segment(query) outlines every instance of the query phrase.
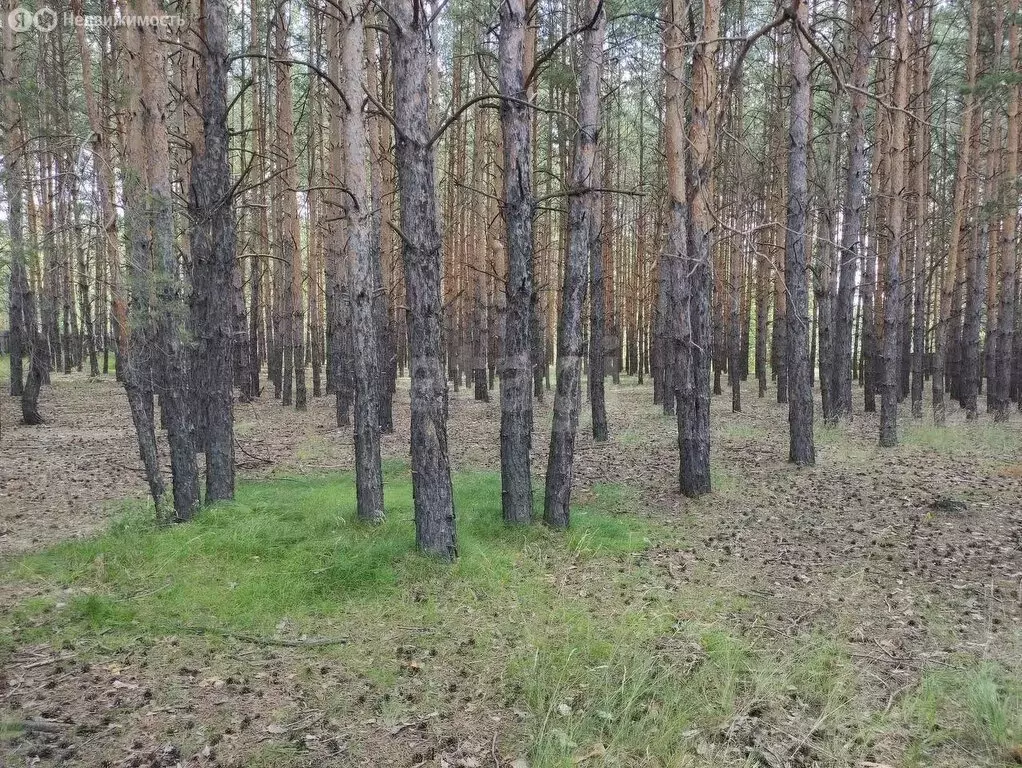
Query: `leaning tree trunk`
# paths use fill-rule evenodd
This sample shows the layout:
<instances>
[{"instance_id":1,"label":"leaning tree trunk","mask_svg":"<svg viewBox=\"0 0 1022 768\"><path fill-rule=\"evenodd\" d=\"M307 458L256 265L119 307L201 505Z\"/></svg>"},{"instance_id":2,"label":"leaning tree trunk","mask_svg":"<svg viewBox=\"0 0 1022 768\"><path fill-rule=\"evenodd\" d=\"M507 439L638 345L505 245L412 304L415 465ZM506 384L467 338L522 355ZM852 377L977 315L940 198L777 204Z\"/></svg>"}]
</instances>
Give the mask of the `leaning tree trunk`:
<instances>
[{"instance_id":1,"label":"leaning tree trunk","mask_svg":"<svg viewBox=\"0 0 1022 768\"><path fill-rule=\"evenodd\" d=\"M457 556L455 516L447 441L446 409L447 387L443 365L441 285L442 245L436 196L434 143L429 121L429 60L428 11L423 0L388 0L389 32L392 55L397 166L400 186L400 227L402 233L411 358L411 459L417 547L424 552L449 560Z\"/></svg>"},{"instance_id":2,"label":"leaning tree trunk","mask_svg":"<svg viewBox=\"0 0 1022 768\"><path fill-rule=\"evenodd\" d=\"M596 202L592 187L599 123L599 90L606 17L603 0L588 0L585 13L587 18L581 50L578 129L570 189L568 248L564 269L561 310L558 323L555 401L546 479L544 521L554 528L567 528L570 518L570 501L575 442L580 401L581 367L584 349L582 314L587 284L588 261L590 257L592 216Z\"/></svg>"},{"instance_id":3,"label":"leaning tree trunk","mask_svg":"<svg viewBox=\"0 0 1022 768\"><path fill-rule=\"evenodd\" d=\"M531 523L533 508L530 458L532 427L532 378L533 250L532 121L529 109L525 67L526 27L526 0L508 0L500 4L499 79L501 95L500 114L503 131L504 211L506 234L507 273L503 348L500 372L501 420L500 435L503 520L508 524Z\"/></svg>"},{"instance_id":4,"label":"leaning tree trunk","mask_svg":"<svg viewBox=\"0 0 1022 768\"><path fill-rule=\"evenodd\" d=\"M808 157L810 102L811 98L809 78L809 42L803 33L808 21L807 0L795 0L795 24L792 48L792 91L789 136L788 171L788 198L785 271L788 294L786 318L787 326L787 358L789 401L789 425L790 431L789 460L799 466L815 465L815 449L813 435L813 395L808 354L810 332L807 279L806 229L809 198L808 185Z\"/></svg>"},{"instance_id":5,"label":"leaning tree trunk","mask_svg":"<svg viewBox=\"0 0 1022 768\"><path fill-rule=\"evenodd\" d=\"M367 127L361 112L362 88L365 79L364 28L360 6L351 0L341 0L338 9L340 34L339 45L342 73L339 83L342 93L341 101L347 111L342 122L344 207L346 211L350 298L354 337L354 369L355 391L354 405L357 514L361 520L374 523L383 522L384 506L380 445L379 409L380 369L376 308L377 294L381 288L376 281L379 271L374 263L380 252L372 247L372 212L366 178L368 141Z\"/></svg>"},{"instance_id":6,"label":"leaning tree trunk","mask_svg":"<svg viewBox=\"0 0 1022 768\"><path fill-rule=\"evenodd\" d=\"M189 213L191 217L190 243L192 264L192 325L196 334L192 373L198 401L202 434L198 443L205 452L207 502L232 499L234 495L235 477L233 415L233 391L232 338L235 330L233 273L236 255L236 233L233 213L227 100L229 72L228 43L229 10L226 0L205 0L201 17L202 65L199 69L198 95L201 103L202 133L194 152L190 177Z\"/></svg>"},{"instance_id":7,"label":"leaning tree trunk","mask_svg":"<svg viewBox=\"0 0 1022 768\"><path fill-rule=\"evenodd\" d=\"M147 199L144 151L142 145L142 123L139 106L142 84L139 65L125 68L122 102L122 135L123 177L122 186L124 218L127 303L124 329L126 347L118 363L134 426L147 481L154 503L157 522L166 522L169 516L164 507L165 486L156 441L153 411L153 385L154 357L151 341L155 334L152 303L153 269L151 259L151 231L145 204ZM121 48L130 61L138 62L141 54L138 32L133 27L122 27Z\"/></svg>"},{"instance_id":8,"label":"leaning tree trunk","mask_svg":"<svg viewBox=\"0 0 1022 768\"><path fill-rule=\"evenodd\" d=\"M891 117L890 188L892 192L888 225L890 238L886 267L884 318L884 334L882 342L882 369L880 427L880 446L889 447L897 444L897 417L899 386L899 334L903 309L901 278L901 256L903 248L906 203L904 185L907 149L908 68L909 45L908 26L908 0L898 0L898 11L894 49L896 58L894 72L894 110Z\"/></svg>"}]
</instances>

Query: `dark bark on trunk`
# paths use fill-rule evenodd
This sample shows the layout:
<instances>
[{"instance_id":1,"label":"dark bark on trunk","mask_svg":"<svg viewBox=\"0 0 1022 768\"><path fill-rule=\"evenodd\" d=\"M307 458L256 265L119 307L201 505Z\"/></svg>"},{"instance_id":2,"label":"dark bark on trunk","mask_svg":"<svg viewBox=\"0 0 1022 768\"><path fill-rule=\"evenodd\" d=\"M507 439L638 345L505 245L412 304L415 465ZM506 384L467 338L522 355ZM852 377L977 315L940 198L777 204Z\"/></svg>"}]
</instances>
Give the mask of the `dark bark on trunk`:
<instances>
[{"instance_id":1,"label":"dark bark on trunk","mask_svg":"<svg viewBox=\"0 0 1022 768\"><path fill-rule=\"evenodd\" d=\"M704 0L702 37L694 48L692 70L692 104L687 146L690 160L687 164L688 244L689 262L687 266L691 332L688 343L682 346L677 366L678 418L680 461L680 490L686 496L697 497L710 492L710 369L712 348L711 329L711 235L715 222L710 208L713 200L712 181L715 134L714 118L717 71L716 53L720 18L720 0Z\"/></svg>"},{"instance_id":2,"label":"dark bark on trunk","mask_svg":"<svg viewBox=\"0 0 1022 768\"><path fill-rule=\"evenodd\" d=\"M538 317L534 287L533 264L534 253L533 232L534 197L532 182L532 117L525 102L528 97L525 78L526 0L509 0L500 4L499 81L501 94L507 98L501 101L500 114L503 131L504 216L506 229L507 279L505 293L504 329L500 376L501 416L500 438L503 520L510 524L526 524L532 521L533 509L530 457L532 434L532 389L536 386L533 376L535 357L535 321ZM536 396L542 396L542 382Z\"/></svg>"},{"instance_id":3,"label":"dark bark on trunk","mask_svg":"<svg viewBox=\"0 0 1022 768\"><path fill-rule=\"evenodd\" d=\"M192 324L195 335L192 370L202 433L195 442L205 453L207 502L233 499L235 475L233 420L233 336L237 321L234 316L237 291L234 285L236 239L228 142L229 134L227 100L229 71L228 48L228 8L225 0L204 0L199 21L203 46L198 88L201 105L203 130L200 144L194 148L190 178L189 213L191 220L190 242L192 265Z\"/></svg>"},{"instance_id":4,"label":"dark bark on trunk","mask_svg":"<svg viewBox=\"0 0 1022 768\"><path fill-rule=\"evenodd\" d=\"M602 239L609 236L603 232L604 219L601 215L598 201L594 201L591 215L590 262L589 287L590 291L590 321L588 375L588 385L591 413L591 427L594 440L602 443L608 439L608 430L605 389L605 328L606 296L602 246ZM601 187L602 183L598 177L594 177L593 186Z\"/></svg>"},{"instance_id":5,"label":"dark bark on trunk","mask_svg":"<svg viewBox=\"0 0 1022 768\"><path fill-rule=\"evenodd\" d=\"M435 188L435 156L429 120L429 71L428 12L421 0L389 0L389 8L397 151L396 156L400 186L401 216L411 358L411 457L417 545L421 551L451 561L457 554L455 515L447 441L446 410L447 387L443 367L441 328L443 313L440 287L442 247Z\"/></svg>"},{"instance_id":6,"label":"dark bark on trunk","mask_svg":"<svg viewBox=\"0 0 1022 768\"><path fill-rule=\"evenodd\" d=\"M605 32L606 14L602 0L588 0L584 11L586 23L582 41L579 86L579 117L571 179L572 194L569 203L568 250L564 267L561 310L558 321L555 401L546 479L544 506L544 521L553 528L567 528L570 521L570 501L574 460L574 448L580 402L581 370L584 347L582 314L587 286L587 277L593 237L592 222L596 201L592 190L599 128L599 90Z\"/></svg>"},{"instance_id":7,"label":"dark bark on trunk","mask_svg":"<svg viewBox=\"0 0 1022 768\"><path fill-rule=\"evenodd\" d=\"M809 43L796 28L792 48L792 91L789 136L788 171L788 204L785 255L785 271L788 293L787 314L787 352L789 383L789 423L790 433L789 460L799 466L810 466L816 463L813 436L813 395L810 377L810 363L807 356L810 338L807 274L806 233L808 201L808 153L810 98L809 67ZM807 0L796 0L795 14L800 26L806 25L808 17Z\"/></svg>"},{"instance_id":8,"label":"dark bark on trunk","mask_svg":"<svg viewBox=\"0 0 1022 768\"><path fill-rule=\"evenodd\" d=\"M183 306L174 242L175 233L171 196L169 148L166 109L170 101L165 70L166 57L156 28L124 28L127 73L125 121L125 208L129 239L129 276L132 282L129 369L124 378L149 485L162 520L162 480L156 458L152 409L152 382L155 373L170 447L175 519L181 521L191 518L199 504L199 482L191 431L192 412L188 384L186 352L182 339L181 318ZM150 0L141 0L134 10L143 15L154 15Z\"/></svg>"}]
</instances>

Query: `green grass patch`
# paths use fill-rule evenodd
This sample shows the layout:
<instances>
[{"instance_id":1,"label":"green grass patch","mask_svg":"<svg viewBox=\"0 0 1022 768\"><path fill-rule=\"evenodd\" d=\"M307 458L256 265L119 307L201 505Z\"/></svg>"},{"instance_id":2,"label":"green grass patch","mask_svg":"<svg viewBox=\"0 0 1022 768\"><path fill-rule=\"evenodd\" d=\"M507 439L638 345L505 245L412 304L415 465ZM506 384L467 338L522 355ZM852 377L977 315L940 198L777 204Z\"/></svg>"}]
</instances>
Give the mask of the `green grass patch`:
<instances>
[{"instance_id":1,"label":"green grass patch","mask_svg":"<svg viewBox=\"0 0 1022 768\"><path fill-rule=\"evenodd\" d=\"M934 765L934 756L948 753L956 754L966 763L981 757L985 765L1007 764L1009 750L1022 745L1022 680L1019 671L991 661L970 663L962 668L934 670L928 673L902 706L902 714L912 736L912 741L906 756L906 765Z\"/></svg>"},{"instance_id":2,"label":"green grass patch","mask_svg":"<svg viewBox=\"0 0 1022 768\"><path fill-rule=\"evenodd\" d=\"M607 512L620 502L617 493L597 493L593 505L576 509L571 530L561 536L539 526L509 530L500 519L499 477L492 473L459 474L455 483L461 558L451 567L415 553L410 474L404 466L387 465L386 477L387 522L378 527L364 526L355 519L354 481L350 474L241 483L235 502L204 509L191 524L157 529L149 510L142 505L122 515L106 534L90 540L70 542L20 560L9 569L8 577L68 591L68 600L39 601L21 606L22 618L42 610L57 610L56 622L67 629L173 632L178 625L203 625L269 632L285 618L307 629L321 620L404 595L414 587L494 592L512 585L530 548L558 547L561 541L578 557L643 549L644 527L640 522Z\"/></svg>"},{"instance_id":3,"label":"green grass patch","mask_svg":"<svg viewBox=\"0 0 1022 768\"><path fill-rule=\"evenodd\" d=\"M995 457L999 460L1008 460L1022 456L1022 436L1016 428L1006 424L993 423L990 417L985 416L979 420L940 427L923 420L906 420L902 427L902 444L953 457L973 457L985 460Z\"/></svg>"},{"instance_id":4,"label":"green grass patch","mask_svg":"<svg viewBox=\"0 0 1022 768\"><path fill-rule=\"evenodd\" d=\"M820 738L832 738L825 748L845 765L865 759L861 741L838 734L882 731L890 721L856 707L860 681L839 634L810 631L779 642L774 636L738 628L758 610L746 597L704 580L677 587L642 552L652 543L668 549L682 545L678 532L632 513L643 497L627 484L598 485L577 502L569 532L552 532L541 525L508 529L500 519L500 476L491 472L463 472L454 477L461 557L451 566L415 553L410 472L405 464L390 462L384 467L388 520L378 527L362 526L355 517L354 484L350 473L242 482L234 502L206 509L190 524L158 528L144 504L127 507L105 534L20 558L6 566L2 577L36 586L39 593L0 618L4 654L31 642L71 647L78 657L134 655L141 647L156 666L164 653L169 670L208 656L209 647L230 642L222 633L243 633L267 638L344 637L346 644L281 650L279 656L299 677L320 658L371 692L363 701L310 680L309 695L328 716L353 723L373 719L387 727L460 705L465 691L482 698L478 717L501 712L504 744L518 745L532 768L568 768L575 765L666 766L736 764L724 758L732 722L750 712L790 730L825 722ZM974 671L930 677L892 717L914 735L918 756L942 755L955 739L991 753L1018 738L1019 684L998 668L981 667ZM246 756L246 765L303 765L292 745L271 743ZM172 703L189 694L170 683L157 694ZM278 712L281 722L299 713Z\"/></svg>"}]
</instances>

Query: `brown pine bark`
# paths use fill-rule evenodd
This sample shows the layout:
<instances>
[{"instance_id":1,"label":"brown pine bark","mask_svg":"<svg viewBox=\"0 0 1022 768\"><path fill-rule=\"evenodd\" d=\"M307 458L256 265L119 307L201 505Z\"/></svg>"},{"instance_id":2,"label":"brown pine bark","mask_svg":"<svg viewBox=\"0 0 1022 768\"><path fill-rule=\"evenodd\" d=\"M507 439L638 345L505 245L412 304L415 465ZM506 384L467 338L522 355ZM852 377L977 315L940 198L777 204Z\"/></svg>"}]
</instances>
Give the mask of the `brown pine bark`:
<instances>
[{"instance_id":1,"label":"brown pine bark","mask_svg":"<svg viewBox=\"0 0 1022 768\"><path fill-rule=\"evenodd\" d=\"M139 401L132 406L149 414L136 420L136 429L154 498L163 493L159 470L149 466L157 460L152 436L151 395L145 380L155 372L163 421L166 426L170 451L175 521L189 520L199 506L199 485L192 431L192 404L189 395L187 360L181 320L184 310L175 246L175 228L172 201L167 107L171 102L166 74L166 53L157 28L148 27L124 28L125 70L130 73L126 90L124 161L126 181L124 187L126 219L130 229L131 261L135 282L135 321L142 329L135 337L128 366L134 365L128 399ZM153 16L156 12L151 0L139 0L121 9L128 13ZM154 351L151 362L148 357L149 348Z\"/></svg>"},{"instance_id":2,"label":"brown pine bark","mask_svg":"<svg viewBox=\"0 0 1022 768\"><path fill-rule=\"evenodd\" d=\"M249 391L252 397L258 397L261 392L261 365L267 357L265 344L268 325L264 327L263 318L264 306L263 295L268 271L267 267L269 244L268 204L265 184L259 184L255 192L255 204L253 232L253 255L249 260L249 342L250 350ZM252 112L254 131L254 148L253 169L257 178L266 178L266 162L267 154L265 105L262 95L267 80L262 60L256 58L253 65ZM260 43L259 0L250 0L250 29L249 48L252 53L258 52Z\"/></svg>"},{"instance_id":3,"label":"brown pine bark","mask_svg":"<svg viewBox=\"0 0 1022 768\"><path fill-rule=\"evenodd\" d=\"M704 0L701 35L693 51L691 113L687 144L689 156L686 194L689 214L687 279L690 302L690 336L687 344L682 344L677 365L678 421L680 458L680 487L683 495L697 497L710 492L710 369L712 348L711 339L711 233L714 227L714 219L710 208L713 198L712 174L713 170L715 134L714 116L717 87L717 53L721 6L719 0Z\"/></svg>"},{"instance_id":4,"label":"brown pine bark","mask_svg":"<svg viewBox=\"0 0 1022 768\"><path fill-rule=\"evenodd\" d=\"M293 96L289 58L289 10L284 6L277 5L273 17L273 43L276 103L274 155L277 161L276 171L281 181L277 198L280 260L283 266L282 296L277 296L274 300L284 299L283 325L283 364L282 401L285 406L292 403L292 376L294 405L297 410L305 410L307 406L305 378L305 335L300 223L298 215L297 191L298 181L293 132Z\"/></svg>"},{"instance_id":5,"label":"brown pine bark","mask_svg":"<svg viewBox=\"0 0 1022 768\"><path fill-rule=\"evenodd\" d=\"M329 118L326 146L327 160L325 169L327 182L323 200L326 229L324 236L327 355L328 359L327 372L328 388L335 394L335 418L338 428L351 425L351 406L354 395L354 384L352 375L354 350L351 341L351 307L347 293L347 281L350 271L348 263L349 251L345 246L347 235L347 222L342 181L345 173L342 114L345 107L337 93L331 89L327 94ZM328 73L336 84L342 75L339 45L339 29L328 19L327 49Z\"/></svg>"},{"instance_id":6,"label":"brown pine bark","mask_svg":"<svg viewBox=\"0 0 1022 768\"><path fill-rule=\"evenodd\" d=\"M344 166L342 181L345 192L344 205L346 209L348 262L350 269L349 290L354 337L355 419L355 463L358 518L377 524L384 519L383 483L380 450L379 411L379 339L375 304L379 288L374 260L378 255L371 243L372 212L366 175L368 155L368 131L360 109L365 77L364 41L365 34L361 7L353 0L341 0L338 8L339 22L339 47L341 62L341 101L345 108L342 135Z\"/></svg>"},{"instance_id":7,"label":"brown pine bark","mask_svg":"<svg viewBox=\"0 0 1022 768\"><path fill-rule=\"evenodd\" d=\"M980 2L970 4L969 37L967 59L967 84L963 109L952 210L953 218L948 238L948 252L940 300L939 316L935 336L932 381L932 405L935 425L943 425L946 419L945 382L948 354L952 347L955 334L952 321L957 279L960 267L959 258L966 206L966 195L968 188L969 167L971 160L975 99L974 95L977 76Z\"/></svg>"},{"instance_id":8,"label":"brown pine bark","mask_svg":"<svg viewBox=\"0 0 1022 768\"><path fill-rule=\"evenodd\" d=\"M390 179L392 174L390 124L381 114L369 118L372 228L371 237L373 276L376 293L374 304L377 331L380 378L379 391L379 424L381 433L393 433L393 397L396 377L395 330L392 316L391 291L384 275L389 272L393 240L392 217L393 191ZM383 103L387 100L380 83L386 84L386 61L377 45L378 32L366 28L366 43L368 51L367 89Z\"/></svg>"},{"instance_id":9,"label":"brown pine bark","mask_svg":"<svg viewBox=\"0 0 1022 768\"><path fill-rule=\"evenodd\" d=\"M993 392L994 421L1007 422L1010 409L1013 350L1017 333L1015 326L1016 296L1018 289L1017 259L1016 250L1017 228L1019 153L1020 131L1019 127L1020 87L1020 49L1018 23L1010 23L1008 39L1008 66L1014 76L1009 95L1007 117L1007 135L1002 182L1002 202L1001 241L1000 302L998 317L995 367L988 384ZM1019 12L1019 0L1009 0L1009 17L1016 19Z\"/></svg>"},{"instance_id":10,"label":"brown pine bark","mask_svg":"<svg viewBox=\"0 0 1022 768\"><path fill-rule=\"evenodd\" d=\"M907 159L907 131L909 37L909 0L897 0L897 17L893 52L895 57L894 68L893 111L891 116L890 161L890 187L891 193L888 226L890 240L887 252L881 366L880 446L889 447L897 445L897 417L899 393L899 337L903 310L901 261L905 234L905 178Z\"/></svg>"}]
</instances>

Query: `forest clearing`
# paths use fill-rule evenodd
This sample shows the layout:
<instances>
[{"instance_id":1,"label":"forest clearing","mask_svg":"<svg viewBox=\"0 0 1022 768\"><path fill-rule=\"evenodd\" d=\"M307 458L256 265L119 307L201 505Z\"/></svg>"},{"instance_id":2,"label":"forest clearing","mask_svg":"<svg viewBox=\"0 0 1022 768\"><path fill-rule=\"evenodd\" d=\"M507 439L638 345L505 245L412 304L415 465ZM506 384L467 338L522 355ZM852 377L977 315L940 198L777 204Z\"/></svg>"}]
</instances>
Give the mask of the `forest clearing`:
<instances>
[{"instance_id":1,"label":"forest clearing","mask_svg":"<svg viewBox=\"0 0 1022 768\"><path fill-rule=\"evenodd\" d=\"M1022 569L1018 555L1022 442L1014 427L956 420L943 429L912 422L894 452L875 446L875 417L818 433L817 467L800 469L787 462L785 409L770 400L756 400L739 416L714 403L715 494L693 502L674 493L671 424L633 379L608 388L609 443L580 436L576 518L567 536L538 529L507 529L500 521L496 404L478 403L464 390L451 401L450 442L462 548L454 569L414 556L407 454L408 396L396 398L395 431L382 442L389 517L380 530L355 525L351 435L333 426L331 404L316 398L297 420L273 400L250 403L236 413L241 479L235 503L205 512L191 525L160 530L135 502L146 488L120 386L76 376L51 388L56 419L45 445L30 427L8 427L2 478L3 521L3 742L8 765L270 766L855 765L934 766L1010 765L1017 757L1022 699ZM55 732L18 731L24 720L59 723ZM550 407L538 406L537 430L550 423Z\"/></svg>"},{"instance_id":2,"label":"forest clearing","mask_svg":"<svg viewBox=\"0 0 1022 768\"><path fill-rule=\"evenodd\" d=\"M31 0L0 4L0 724L0 767L443 768L963 768L1022 765L1022 284L1018 265L1022 82L1021 0Z\"/></svg>"}]
</instances>

